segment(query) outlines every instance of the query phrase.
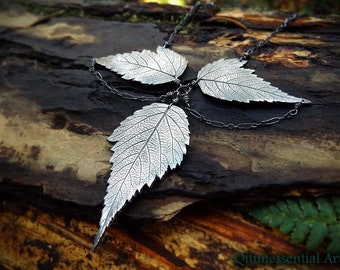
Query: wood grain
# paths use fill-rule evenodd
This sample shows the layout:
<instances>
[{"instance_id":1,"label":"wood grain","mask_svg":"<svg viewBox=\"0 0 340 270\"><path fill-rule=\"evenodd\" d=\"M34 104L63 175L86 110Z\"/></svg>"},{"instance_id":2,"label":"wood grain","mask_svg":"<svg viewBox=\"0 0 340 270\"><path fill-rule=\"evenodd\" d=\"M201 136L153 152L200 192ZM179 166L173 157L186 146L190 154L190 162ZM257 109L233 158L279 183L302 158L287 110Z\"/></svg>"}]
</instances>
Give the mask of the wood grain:
<instances>
[{"instance_id":1,"label":"wood grain","mask_svg":"<svg viewBox=\"0 0 340 270\"><path fill-rule=\"evenodd\" d=\"M269 231L246 219L235 206L218 203L207 203L193 206L185 210L171 220L166 222L144 221L134 222L126 220L109 228L101 244L95 252L91 251L92 240L96 232L96 209L92 207L82 207L52 200L40 199L39 203L36 197L17 193L15 199L2 195L1 205L0 228L4 241L0 241L0 257L1 265L7 269L143 269L245 269L235 263L235 258L244 254L252 255L289 256L306 255L313 256L313 252L307 252L303 246L290 244L288 238L275 231ZM286 264L284 269L311 269L309 264ZM263 264L248 264L245 268L258 269L263 269ZM313 269L324 269L324 264L313 264ZM265 264L266 269L277 269L275 265ZM327 265L328 269L337 269L335 265ZM322 259L325 255L322 250L318 250ZM53 206L55 210L45 207L48 205ZM62 211L63 206L72 208ZM92 213L93 217L89 219Z\"/></svg>"},{"instance_id":2,"label":"wood grain","mask_svg":"<svg viewBox=\"0 0 340 270\"><path fill-rule=\"evenodd\" d=\"M340 123L338 119L339 100L338 79L340 74L338 20L309 17L299 19L284 33L278 35L247 63L247 67L255 69L256 74L288 93L311 100L313 105L302 107L298 116L271 127L245 131L222 130L208 126L194 118L190 117L191 142L182 165L149 188L145 188L124 210L116 224L110 227L97 251L90 251L93 237L96 231L110 167L111 145L105 139L122 120L146 104L115 97L100 85L88 70L91 58L136 50L153 49L164 40L174 26L166 23L129 23L99 20L103 7L85 7L97 18L52 17L42 18L23 11L9 24L1 23L0 46L1 50L0 81L0 192L2 200L0 222L2 237L0 243L0 265L10 269L127 269L226 269L236 267L233 261L234 255L243 252L265 254L299 254L304 251L304 247L289 244L288 238L257 224L241 213L240 206L245 208L258 203L266 203L285 197L330 195L340 193L339 139ZM208 20L207 13L200 13L196 20L197 29L190 28L176 37L173 49L188 59L189 67L183 76L184 80L194 79L201 66L224 57L237 57L264 37L282 21L283 17L222 11L217 18L230 17L246 24L250 31L216 20ZM247 105L216 101L205 96L196 88L191 94L191 106L210 118L235 123L261 120L285 113L290 107L283 104L253 104ZM133 93L159 95L173 89L171 83L164 86L147 86L125 81L113 73L100 69L105 79L112 85ZM142 12L154 16L184 13L183 9L160 9L154 5L142 5ZM308 269L308 265L292 265L290 269ZM19 17L28 15L28 25L23 25ZM128 7L129 13L141 5L137 4Z\"/></svg>"}]
</instances>

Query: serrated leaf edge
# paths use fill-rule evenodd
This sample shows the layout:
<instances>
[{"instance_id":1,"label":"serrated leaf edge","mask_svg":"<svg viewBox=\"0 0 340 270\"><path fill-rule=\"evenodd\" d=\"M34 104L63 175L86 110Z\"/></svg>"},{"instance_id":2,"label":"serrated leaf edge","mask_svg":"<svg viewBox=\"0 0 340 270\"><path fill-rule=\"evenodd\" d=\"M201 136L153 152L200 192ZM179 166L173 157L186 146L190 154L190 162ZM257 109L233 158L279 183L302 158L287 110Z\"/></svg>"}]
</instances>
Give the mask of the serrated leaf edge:
<instances>
[{"instance_id":1,"label":"serrated leaf edge","mask_svg":"<svg viewBox=\"0 0 340 270\"><path fill-rule=\"evenodd\" d=\"M234 101L247 103L252 102L273 102L296 103L300 102L305 103L310 103L310 101L290 95L276 87L272 85L268 82L254 74L254 70L243 68L247 61L241 61L238 59L229 59L223 58L206 65L199 70L197 77L197 81L203 93L212 97L228 101Z\"/></svg>"},{"instance_id":2,"label":"serrated leaf edge","mask_svg":"<svg viewBox=\"0 0 340 270\"><path fill-rule=\"evenodd\" d=\"M110 161L112 165L110 177L108 181L107 193L104 199L104 205L101 216L99 229L94 241L93 250L97 246L103 234L111 221L116 215L132 197L146 185L150 186L157 177L161 178L168 169L173 169L182 162L184 153L186 155L186 147L189 143L189 125L185 112L179 107L175 105L169 105L162 103L154 103L144 107L125 119L113 132L108 140L116 143L111 149L114 153ZM143 155L147 153L149 156L145 164ZM170 136L168 141L160 141L165 136ZM160 156L156 156L150 151L150 147ZM155 159L159 158L159 164L151 162ZM154 148L158 140L160 148ZM164 125L166 130L170 133L164 133ZM167 151L170 146L172 152ZM131 182L126 182L128 177ZM113 188L118 184L118 189ZM130 154L130 148L134 154ZM147 114L154 111L154 114ZM174 136L173 132L178 132ZM112 192L117 190L117 194ZM131 163L129 159L134 160ZM139 171L136 176L136 171Z\"/></svg>"},{"instance_id":3,"label":"serrated leaf edge","mask_svg":"<svg viewBox=\"0 0 340 270\"><path fill-rule=\"evenodd\" d=\"M144 84L161 84L173 81L177 81L179 77L183 74L187 66L187 60L181 55L170 49L158 46L155 52L149 50L135 51L98 58L96 60L97 63L104 66L120 75L127 80L132 80L140 82Z\"/></svg>"}]
</instances>

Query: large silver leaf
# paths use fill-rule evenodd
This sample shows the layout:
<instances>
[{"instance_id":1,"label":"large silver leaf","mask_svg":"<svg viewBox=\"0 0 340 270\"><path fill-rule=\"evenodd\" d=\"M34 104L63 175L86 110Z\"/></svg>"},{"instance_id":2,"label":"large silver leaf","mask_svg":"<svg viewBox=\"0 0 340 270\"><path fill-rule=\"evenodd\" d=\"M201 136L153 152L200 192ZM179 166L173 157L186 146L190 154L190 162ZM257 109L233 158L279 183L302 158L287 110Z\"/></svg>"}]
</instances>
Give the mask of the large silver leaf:
<instances>
[{"instance_id":1,"label":"large silver leaf","mask_svg":"<svg viewBox=\"0 0 340 270\"><path fill-rule=\"evenodd\" d=\"M309 103L309 101L304 99L292 96L271 85L258 76L253 74L254 70L242 68L246 61L241 61L237 59L221 59L203 67L198 74L198 84L203 92L208 95L222 100L244 102L256 101L277 102L293 103L300 102Z\"/></svg>"},{"instance_id":2,"label":"large silver leaf","mask_svg":"<svg viewBox=\"0 0 340 270\"><path fill-rule=\"evenodd\" d=\"M140 191L145 184L150 186L156 177L162 177L169 167L172 169L181 163L183 156L186 152L186 147L189 143L189 124L185 112L178 106L159 103L153 103L137 111L131 116L125 119L114 131L108 140L112 142L117 141L117 143L112 147L113 155L110 161L112 165L110 177L108 183L107 193L104 200L104 205L100 222L100 227L94 242L94 247L97 245L106 228L108 227L111 220L124 205L128 201L133 197L136 191Z\"/></svg>"},{"instance_id":3,"label":"large silver leaf","mask_svg":"<svg viewBox=\"0 0 340 270\"><path fill-rule=\"evenodd\" d=\"M187 65L187 61L184 57L169 49L158 46L157 53L146 50L140 51L142 52L135 51L128 53L113 55L96 59L96 62L123 76L124 79L131 79L146 84L161 84L177 80L179 76L183 73Z\"/></svg>"}]
</instances>

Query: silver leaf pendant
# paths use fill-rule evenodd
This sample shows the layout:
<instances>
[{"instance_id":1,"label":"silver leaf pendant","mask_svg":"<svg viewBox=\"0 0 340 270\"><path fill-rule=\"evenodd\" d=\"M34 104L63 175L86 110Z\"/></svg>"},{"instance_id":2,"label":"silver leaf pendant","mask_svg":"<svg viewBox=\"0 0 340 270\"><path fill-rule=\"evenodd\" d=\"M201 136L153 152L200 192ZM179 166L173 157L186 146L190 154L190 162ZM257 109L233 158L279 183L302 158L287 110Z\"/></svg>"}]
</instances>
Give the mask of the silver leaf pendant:
<instances>
[{"instance_id":1,"label":"silver leaf pendant","mask_svg":"<svg viewBox=\"0 0 340 270\"><path fill-rule=\"evenodd\" d=\"M153 103L137 111L131 116L125 119L114 131L108 140L112 142L117 142L111 149L114 153L110 161L112 165L110 177L107 182L109 183L104 201L104 205L100 222L100 227L94 242L94 248L98 244L101 237L118 211L133 197L136 192L141 190L144 185L150 186L157 177L161 178L169 167L173 169L182 162L183 156L186 152L186 147L189 143L189 124L185 112L179 107L175 105L169 105L162 103Z\"/></svg>"},{"instance_id":2,"label":"silver leaf pendant","mask_svg":"<svg viewBox=\"0 0 340 270\"><path fill-rule=\"evenodd\" d=\"M216 98L228 101L236 101L249 103L250 101L263 102L275 102L296 103L300 102L309 103L307 100L289 95L276 87L272 86L269 82L265 81L261 78L253 74L254 70L242 68L246 62L238 59L221 59L203 67L198 74L198 83L203 93Z\"/></svg>"},{"instance_id":3,"label":"silver leaf pendant","mask_svg":"<svg viewBox=\"0 0 340 270\"><path fill-rule=\"evenodd\" d=\"M173 81L177 83L177 89L171 93L173 99L170 105L162 103L154 103L144 107L125 119L114 131L108 140L117 143L112 147L113 155L110 161L112 166L100 222L100 227L94 242L95 249L110 222L129 200L146 185L150 186L157 177L161 178L168 169L172 169L181 164L189 141L189 124L185 112L179 107L172 104L177 102L181 90L185 90L183 97L186 104L188 104L188 94L194 85L198 85L205 94L218 99L248 103L252 101L261 102L310 103L310 101L289 95L254 74L252 70L242 68L246 62L238 59L222 59L206 65L199 72L196 80L186 85L181 84L179 78L187 68L187 59L168 48L158 47L156 53L148 50L121 54L99 58L96 62L121 75L126 79L138 81L145 84L160 84Z\"/></svg>"},{"instance_id":4,"label":"silver leaf pendant","mask_svg":"<svg viewBox=\"0 0 340 270\"><path fill-rule=\"evenodd\" d=\"M119 54L112 56L103 57L96 60L96 62L121 75L125 79L138 81L145 84L160 84L178 80L178 77L183 73L187 66L187 61L184 57L169 49L158 46L157 53L148 50L144 50L141 52L134 51L130 53Z\"/></svg>"}]
</instances>

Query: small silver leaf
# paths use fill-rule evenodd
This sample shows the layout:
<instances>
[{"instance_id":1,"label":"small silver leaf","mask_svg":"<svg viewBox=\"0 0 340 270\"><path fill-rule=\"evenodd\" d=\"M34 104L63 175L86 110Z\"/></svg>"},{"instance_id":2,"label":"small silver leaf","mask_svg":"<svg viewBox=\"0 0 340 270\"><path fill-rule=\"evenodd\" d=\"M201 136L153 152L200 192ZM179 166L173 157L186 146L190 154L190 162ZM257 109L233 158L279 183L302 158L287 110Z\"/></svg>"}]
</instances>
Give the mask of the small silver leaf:
<instances>
[{"instance_id":1,"label":"small silver leaf","mask_svg":"<svg viewBox=\"0 0 340 270\"><path fill-rule=\"evenodd\" d=\"M253 74L254 70L242 68L246 61L239 61L239 59L221 59L203 67L198 74L198 83L203 93L216 98L229 101L235 101L248 103L251 101L257 101L295 103L299 102L310 103L310 101L300 98L292 96L271 85L258 76Z\"/></svg>"},{"instance_id":2,"label":"small silver leaf","mask_svg":"<svg viewBox=\"0 0 340 270\"><path fill-rule=\"evenodd\" d=\"M153 103L137 111L122 122L118 128L116 128L108 140L112 142L118 142L111 148L114 153L110 161L112 165L110 177L108 181L107 193L104 200L104 205L100 222L100 227L94 242L94 248L97 245L106 228L119 210L133 197L136 192L141 190L144 185L150 186L157 177L161 178L169 167L173 169L182 162L183 156L186 152L186 147L189 143L189 124L185 112L178 106L159 103Z\"/></svg>"},{"instance_id":3,"label":"small silver leaf","mask_svg":"<svg viewBox=\"0 0 340 270\"><path fill-rule=\"evenodd\" d=\"M123 76L124 79L133 80L146 84L161 84L177 80L179 76L183 73L187 66L187 61L184 57L169 49L158 46L157 53L146 50L140 51L142 52L135 51L128 53L113 55L96 59L97 63L102 65Z\"/></svg>"}]
</instances>

